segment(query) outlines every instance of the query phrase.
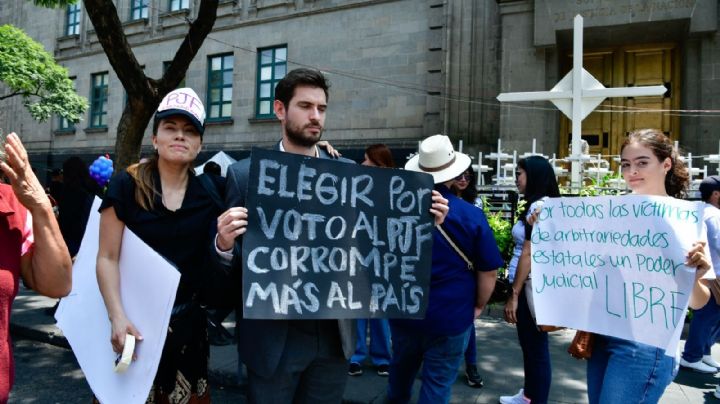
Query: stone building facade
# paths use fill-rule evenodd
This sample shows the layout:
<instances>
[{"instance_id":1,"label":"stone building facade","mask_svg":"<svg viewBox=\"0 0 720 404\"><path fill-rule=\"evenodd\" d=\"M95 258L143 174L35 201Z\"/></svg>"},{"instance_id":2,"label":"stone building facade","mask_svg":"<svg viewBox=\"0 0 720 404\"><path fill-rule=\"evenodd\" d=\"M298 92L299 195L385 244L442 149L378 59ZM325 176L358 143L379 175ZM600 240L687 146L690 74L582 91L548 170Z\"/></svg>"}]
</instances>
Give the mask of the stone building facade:
<instances>
[{"instance_id":1,"label":"stone building facade","mask_svg":"<svg viewBox=\"0 0 720 404\"><path fill-rule=\"evenodd\" d=\"M499 137L507 148L528 151L536 138L539 152L566 154L570 124L548 103L501 106L495 99L499 92L549 90L568 72L572 64L572 17L579 12L585 18L584 67L607 86L665 84L670 90L665 96L607 100L600 109L615 111L592 113L583 123L583 132L594 153L615 154L627 130L642 126L659 126L694 154L718 153L718 116L702 112L687 114L677 110L719 110L720 101L720 47L718 6L715 0L220 0L216 25L188 69L185 84L204 97L211 116L204 140L206 153L223 150L237 157L246 153L250 147L271 145L280 135L277 121L268 114L268 89L285 71L303 65L325 70L332 83L325 137L351 157L360 158L366 145L383 141L398 151L396 158L402 160L421 138L441 131L462 142L469 153L494 151ZM82 122L71 127L57 119L43 123L34 122L16 99L3 102L0 128L22 133L37 166L57 167L70 154L88 158L113 151L115 131L125 100L124 91L97 41L91 24L83 10L37 8L28 0L10 0L0 7L0 23L15 24L41 43L70 71L79 93L95 103ZM187 31L186 19L193 19L201 0L115 0L118 11L137 59L150 77L159 77ZM671 112L637 113L635 108L663 109ZM107 98L92 98L106 87ZM144 144L149 145L149 127Z\"/></svg>"},{"instance_id":2,"label":"stone building facade","mask_svg":"<svg viewBox=\"0 0 720 404\"><path fill-rule=\"evenodd\" d=\"M682 148L694 154L718 153L720 121L717 113L707 113L700 110L717 110L720 105L720 36L718 32L718 2L714 0L530 0L524 1L499 1L498 15L500 28L500 87L502 91L537 91L551 89L572 67L572 31L574 15L581 14L584 20L584 67L607 87L663 84L670 90L663 96L605 100L599 108L610 112L594 112L583 121L583 136L589 142L592 153L617 154L626 133L635 128L658 127L680 143ZM541 140L543 153L566 154L570 129L569 121L547 104L528 104L539 109L526 109L503 106L500 115L499 134L509 149L528 150L532 136ZM664 110L669 112L639 113L637 108ZM678 110L694 110L687 114Z\"/></svg>"}]
</instances>

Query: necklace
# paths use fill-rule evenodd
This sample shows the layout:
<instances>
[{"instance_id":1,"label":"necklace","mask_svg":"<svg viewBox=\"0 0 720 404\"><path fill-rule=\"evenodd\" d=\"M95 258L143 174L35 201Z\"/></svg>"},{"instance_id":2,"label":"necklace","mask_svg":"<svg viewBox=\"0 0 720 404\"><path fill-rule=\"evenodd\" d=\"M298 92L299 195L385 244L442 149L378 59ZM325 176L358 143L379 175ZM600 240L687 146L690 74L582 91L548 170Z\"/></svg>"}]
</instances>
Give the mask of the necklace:
<instances>
[{"instance_id":1,"label":"necklace","mask_svg":"<svg viewBox=\"0 0 720 404\"><path fill-rule=\"evenodd\" d=\"M170 211L175 211L179 209L182 205L186 191L187 185L186 186L182 188L176 192L167 192L168 196L166 199L166 192L163 188L162 199L163 205Z\"/></svg>"}]
</instances>

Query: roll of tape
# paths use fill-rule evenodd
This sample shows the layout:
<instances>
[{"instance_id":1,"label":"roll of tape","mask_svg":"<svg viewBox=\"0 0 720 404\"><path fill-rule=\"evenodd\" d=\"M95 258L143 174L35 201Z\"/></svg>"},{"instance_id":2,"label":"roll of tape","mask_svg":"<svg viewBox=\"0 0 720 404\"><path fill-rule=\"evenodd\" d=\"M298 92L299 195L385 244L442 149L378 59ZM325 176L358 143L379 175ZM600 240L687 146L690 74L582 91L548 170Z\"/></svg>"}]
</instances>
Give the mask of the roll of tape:
<instances>
[{"instance_id":1,"label":"roll of tape","mask_svg":"<svg viewBox=\"0 0 720 404\"><path fill-rule=\"evenodd\" d=\"M117 360L116 358L115 363L114 372L121 373L125 372L131 363L135 347L135 337L130 334L126 334L124 347L122 354L118 355Z\"/></svg>"}]
</instances>

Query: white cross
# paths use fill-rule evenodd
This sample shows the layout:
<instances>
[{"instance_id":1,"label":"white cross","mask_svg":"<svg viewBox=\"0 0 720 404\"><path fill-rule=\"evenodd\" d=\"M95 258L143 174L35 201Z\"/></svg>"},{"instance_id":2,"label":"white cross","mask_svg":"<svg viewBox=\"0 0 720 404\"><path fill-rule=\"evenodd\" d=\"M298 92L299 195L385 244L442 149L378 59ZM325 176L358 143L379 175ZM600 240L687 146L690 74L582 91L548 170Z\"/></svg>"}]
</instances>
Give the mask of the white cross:
<instances>
[{"instance_id":1,"label":"white cross","mask_svg":"<svg viewBox=\"0 0 720 404\"><path fill-rule=\"evenodd\" d=\"M549 91L502 93L496 98L501 102L528 101L550 101L564 114L572 121L572 147L569 159L572 163L572 171L571 180L573 188L580 189L581 137L581 121L608 97L627 97L661 95L667 91L664 85L629 87L607 88L582 67L583 49L583 18L578 14L574 19L573 46L573 69Z\"/></svg>"}]
</instances>

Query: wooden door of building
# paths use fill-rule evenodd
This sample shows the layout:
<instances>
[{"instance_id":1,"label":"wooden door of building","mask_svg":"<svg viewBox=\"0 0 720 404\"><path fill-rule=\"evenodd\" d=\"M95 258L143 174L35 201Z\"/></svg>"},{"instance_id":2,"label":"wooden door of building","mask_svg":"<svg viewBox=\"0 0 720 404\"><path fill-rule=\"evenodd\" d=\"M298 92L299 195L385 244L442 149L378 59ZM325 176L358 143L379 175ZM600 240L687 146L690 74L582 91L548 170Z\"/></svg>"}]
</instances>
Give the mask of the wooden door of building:
<instances>
[{"instance_id":1,"label":"wooden door of building","mask_svg":"<svg viewBox=\"0 0 720 404\"><path fill-rule=\"evenodd\" d=\"M608 98L582 121L582 138L588 142L591 154L601 154L605 156L617 155L627 134L637 128L659 128L674 140L679 138L679 117L670 111L679 109L680 66L677 48L674 44L658 44L627 46L609 49L590 50L585 52L583 62L584 68L606 87L623 87L664 84L668 90L663 96L616 98ZM571 123L563 114L560 124L560 156L568 156L571 136ZM563 76L572 67L572 54L565 59Z\"/></svg>"}]
</instances>

